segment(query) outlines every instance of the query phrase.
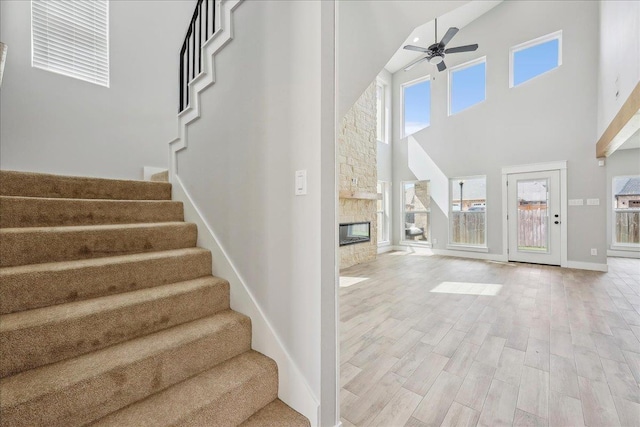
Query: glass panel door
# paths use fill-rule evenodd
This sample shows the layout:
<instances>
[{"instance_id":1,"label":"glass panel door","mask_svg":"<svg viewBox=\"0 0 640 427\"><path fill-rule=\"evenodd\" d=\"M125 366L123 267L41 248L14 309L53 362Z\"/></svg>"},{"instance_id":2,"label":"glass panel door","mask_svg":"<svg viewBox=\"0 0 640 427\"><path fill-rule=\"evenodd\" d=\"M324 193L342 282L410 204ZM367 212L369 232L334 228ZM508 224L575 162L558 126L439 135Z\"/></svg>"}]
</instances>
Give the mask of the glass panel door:
<instances>
[{"instance_id":1,"label":"glass panel door","mask_svg":"<svg viewBox=\"0 0 640 427\"><path fill-rule=\"evenodd\" d=\"M517 217L518 227L518 243L517 247L518 251L549 252L548 217L548 188L549 184L548 179L536 179L532 180L517 180L517 193L518 213Z\"/></svg>"}]
</instances>

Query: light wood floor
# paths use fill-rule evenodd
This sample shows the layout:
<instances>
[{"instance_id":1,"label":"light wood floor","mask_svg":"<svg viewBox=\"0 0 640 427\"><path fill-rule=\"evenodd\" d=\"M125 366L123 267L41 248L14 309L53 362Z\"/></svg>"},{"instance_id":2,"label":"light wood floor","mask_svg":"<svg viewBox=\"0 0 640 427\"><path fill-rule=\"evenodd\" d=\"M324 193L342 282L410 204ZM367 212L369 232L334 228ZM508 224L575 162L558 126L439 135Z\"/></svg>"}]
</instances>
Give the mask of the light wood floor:
<instances>
[{"instance_id":1,"label":"light wood floor","mask_svg":"<svg viewBox=\"0 0 640 427\"><path fill-rule=\"evenodd\" d=\"M609 274L522 264L509 264L395 252L379 256L376 261L341 270L341 276L369 278L340 290L341 322L341 417L344 426L427 426L451 425L640 426L640 260L609 259Z\"/></svg>"}]
</instances>

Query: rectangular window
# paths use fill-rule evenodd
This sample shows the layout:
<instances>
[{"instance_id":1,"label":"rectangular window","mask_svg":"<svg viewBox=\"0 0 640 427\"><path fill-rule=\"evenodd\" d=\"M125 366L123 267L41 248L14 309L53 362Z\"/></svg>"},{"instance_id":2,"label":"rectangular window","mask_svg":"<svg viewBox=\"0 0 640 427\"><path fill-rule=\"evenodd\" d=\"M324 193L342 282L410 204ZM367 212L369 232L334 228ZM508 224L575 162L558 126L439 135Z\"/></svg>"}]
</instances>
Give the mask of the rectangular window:
<instances>
[{"instance_id":1,"label":"rectangular window","mask_svg":"<svg viewBox=\"0 0 640 427\"><path fill-rule=\"evenodd\" d=\"M377 81L376 88L376 133L377 141L387 143L386 136L386 120L385 89L386 91L385 85Z\"/></svg>"},{"instance_id":2,"label":"rectangular window","mask_svg":"<svg viewBox=\"0 0 640 427\"><path fill-rule=\"evenodd\" d=\"M430 192L430 181L415 181L413 182L402 182L402 189L403 211L403 231L401 239L406 243L430 243L430 203L431 199Z\"/></svg>"},{"instance_id":3,"label":"rectangular window","mask_svg":"<svg viewBox=\"0 0 640 427\"><path fill-rule=\"evenodd\" d=\"M556 68L560 66L562 62L562 30L521 44L510 48L510 87L514 87Z\"/></svg>"},{"instance_id":4,"label":"rectangular window","mask_svg":"<svg viewBox=\"0 0 640 427\"><path fill-rule=\"evenodd\" d=\"M486 58L485 57L451 68L449 72L449 115L453 115L481 102L486 99Z\"/></svg>"},{"instance_id":5,"label":"rectangular window","mask_svg":"<svg viewBox=\"0 0 640 427\"><path fill-rule=\"evenodd\" d=\"M377 202L377 240L378 244L386 244L390 242L389 233L389 183L384 181L378 181L377 188L378 197Z\"/></svg>"},{"instance_id":6,"label":"rectangular window","mask_svg":"<svg viewBox=\"0 0 640 427\"><path fill-rule=\"evenodd\" d=\"M455 178L450 180L450 192L451 196L450 205L450 244L455 245L486 247L486 177L475 177Z\"/></svg>"},{"instance_id":7,"label":"rectangular window","mask_svg":"<svg viewBox=\"0 0 640 427\"><path fill-rule=\"evenodd\" d=\"M108 0L76 1L44 0L31 0L32 32L32 66L104 86L109 86Z\"/></svg>"},{"instance_id":8,"label":"rectangular window","mask_svg":"<svg viewBox=\"0 0 640 427\"><path fill-rule=\"evenodd\" d=\"M620 250L625 247L634 248L640 247L640 176L613 177L613 233L612 244L618 246Z\"/></svg>"},{"instance_id":9,"label":"rectangular window","mask_svg":"<svg viewBox=\"0 0 640 427\"><path fill-rule=\"evenodd\" d=\"M431 90L430 75L416 81L408 82L402 86L403 112L403 132L402 137L406 137L429 126L430 122Z\"/></svg>"}]
</instances>

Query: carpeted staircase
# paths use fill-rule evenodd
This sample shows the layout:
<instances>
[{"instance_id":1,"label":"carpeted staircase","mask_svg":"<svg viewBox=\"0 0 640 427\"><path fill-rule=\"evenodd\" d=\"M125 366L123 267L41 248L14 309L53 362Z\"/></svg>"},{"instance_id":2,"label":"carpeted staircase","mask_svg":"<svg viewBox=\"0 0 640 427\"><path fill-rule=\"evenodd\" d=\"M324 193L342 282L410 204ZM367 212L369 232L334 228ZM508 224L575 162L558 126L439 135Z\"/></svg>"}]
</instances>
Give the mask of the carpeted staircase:
<instances>
[{"instance_id":1,"label":"carpeted staircase","mask_svg":"<svg viewBox=\"0 0 640 427\"><path fill-rule=\"evenodd\" d=\"M0 172L0 426L174 426L309 426L308 420L278 399L278 371L274 361L251 349L251 320L229 308L229 282L211 275L211 253L196 246L196 225L183 222L182 203L171 201L170 183L96 179L5 171Z\"/></svg>"}]
</instances>

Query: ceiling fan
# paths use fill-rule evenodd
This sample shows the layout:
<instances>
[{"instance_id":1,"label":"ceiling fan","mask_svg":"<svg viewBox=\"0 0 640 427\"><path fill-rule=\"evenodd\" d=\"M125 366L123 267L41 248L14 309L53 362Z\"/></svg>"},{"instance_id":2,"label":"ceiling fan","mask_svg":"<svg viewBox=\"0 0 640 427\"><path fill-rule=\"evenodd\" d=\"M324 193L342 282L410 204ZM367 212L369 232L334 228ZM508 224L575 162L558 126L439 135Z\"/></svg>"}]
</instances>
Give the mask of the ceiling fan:
<instances>
[{"instance_id":1,"label":"ceiling fan","mask_svg":"<svg viewBox=\"0 0 640 427\"><path fill-rule=\"evenodd\" d=\"M403 49L426 53L427 55L412 62L404 68L404 72L409 70L419 63L426 60L432 64L437 65L438 71L443 71L447 68L444 59L445 54L475 51L478 49L478 44L473 44L445 49L445 47L457 33L459 29L455 27L449 28L440 42L437 42L437 18L435 21L435 43L426 48L410 45L405 45Z\"/></svg>"}]
</instances>

